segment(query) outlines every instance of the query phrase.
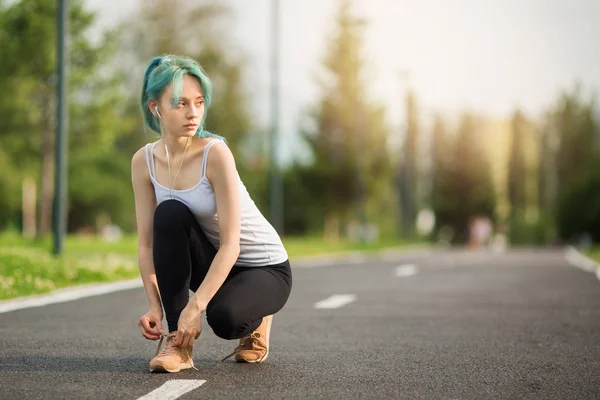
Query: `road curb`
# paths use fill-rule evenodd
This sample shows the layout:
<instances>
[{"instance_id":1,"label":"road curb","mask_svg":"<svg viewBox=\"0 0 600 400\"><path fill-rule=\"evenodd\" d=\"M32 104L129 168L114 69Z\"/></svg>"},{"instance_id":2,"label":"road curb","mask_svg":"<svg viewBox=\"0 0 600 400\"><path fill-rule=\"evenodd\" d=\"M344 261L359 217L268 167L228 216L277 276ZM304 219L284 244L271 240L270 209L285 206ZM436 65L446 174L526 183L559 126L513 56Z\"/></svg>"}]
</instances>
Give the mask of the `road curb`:
<instances>
[{"instance_id":1,"label":"road curb","mask_svg":"<svg viewBox=\"0 0 600 400\"><path fill-rule=\"evenodd\" d=\"M567 246L567 249L565 253L565 259L573 266L588 272L594 273L598 280L600 280L600 263L588 256L583 253L573 246Z\"/></svg>"},{"instance_id":2,"label":"road curb","mask_svg":"<svg viewBox=\"0 0 600 400\"><path fill-rule=\"evenodd\" d=\"M47 305L61 303L120 291L143 287L141 277L129 280L124 280L105 283L96 283L77 285L59 289L47 293L21 297L0 301L0 314L22 309L39 307Z\"/></svg>"}]
</instances>

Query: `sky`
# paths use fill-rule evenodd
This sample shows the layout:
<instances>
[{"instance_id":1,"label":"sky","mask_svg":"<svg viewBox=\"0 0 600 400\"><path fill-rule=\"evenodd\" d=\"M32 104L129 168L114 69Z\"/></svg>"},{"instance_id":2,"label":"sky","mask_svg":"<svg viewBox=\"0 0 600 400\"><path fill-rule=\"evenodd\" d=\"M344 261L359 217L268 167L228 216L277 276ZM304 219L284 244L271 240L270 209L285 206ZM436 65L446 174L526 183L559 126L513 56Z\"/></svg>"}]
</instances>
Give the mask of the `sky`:
<instances>
[{"instance_id":1,"label":"sky","mask_svg":"<svg viewBox=\"0 0 600 400\"><path fill-rule=\"evenodd\" d=\"M507 118L517 106L536 119L555 102L559 93L581 82L589 93L600 88L600 47L595 43L600 37L600 0L505 0L501 1L459 0L354 0L356 14L367 20L364 42L369 98L386 106L390 127L399 132L404 122L403 97L409 87L415 92L424 125L428 125L435 110L451 114L467 109L498 118ZM332 33L338 0L280 0L280 116L282 163L302 153L296 130L307 110L320 97L315 78L319 73L328 37ZM247 63L246 69L250 106L260 124L267 126L269 121L270 59L270 0L229 0L234 13L230 34L232 50L242 52ZM140 4L138 0L86 0L89 7L99 13L99 26L108 26L124 17L130 18Z\"/></svg>"}]
</instances>

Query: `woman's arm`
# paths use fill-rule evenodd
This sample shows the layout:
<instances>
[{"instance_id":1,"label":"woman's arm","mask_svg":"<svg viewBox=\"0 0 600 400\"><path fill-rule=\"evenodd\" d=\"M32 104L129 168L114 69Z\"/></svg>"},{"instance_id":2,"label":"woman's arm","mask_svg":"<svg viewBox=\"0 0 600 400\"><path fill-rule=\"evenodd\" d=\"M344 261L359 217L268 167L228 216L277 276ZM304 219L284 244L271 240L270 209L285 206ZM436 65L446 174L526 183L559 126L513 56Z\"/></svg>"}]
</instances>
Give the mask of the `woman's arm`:
<instances>
[{"instance_id":1,"label":"woman's arm","mask_svg":"<svg viewBox=\"0 0 600 400\"><path fill-rule=\"evenodd\" d=\"M154 310L162 310L161 301L153 262L152 243L153 215L156 205L156 199L153 187L148 172L144 149L144 147L136 152L132 159L131 172L132 170L132 182L135 200L135 208L138 239L138 259L141 276L149 302L150 308Z\"/></svg>"},{"instance_id":2,"label":"woman's arm","mask_svg":"<svg viewBox=\"0 0 600 400\"><path fill-rule=\"evenodd\" d=\"M207 177L213 185L216 201L219 229L220 245L206 276L193 297L190 299L190 303L196 305L200 311L204 311L210 301L224 282L239 255L240 249L241 211L238 178L234 157L228 146L217 143L212 146L207 163Z\"/></svg>"}]
</instances>

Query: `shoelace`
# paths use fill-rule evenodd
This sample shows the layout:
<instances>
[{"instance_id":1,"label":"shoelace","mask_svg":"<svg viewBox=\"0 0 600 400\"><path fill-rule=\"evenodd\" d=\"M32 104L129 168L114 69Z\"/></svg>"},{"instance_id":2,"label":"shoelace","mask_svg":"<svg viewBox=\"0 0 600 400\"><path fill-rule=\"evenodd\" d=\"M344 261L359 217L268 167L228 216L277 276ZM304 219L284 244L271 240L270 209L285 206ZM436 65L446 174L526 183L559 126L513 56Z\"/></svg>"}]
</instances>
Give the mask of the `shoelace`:
<instances>
[{"instance_id":1,"label":"shoelace","mask_svg":"<svg viewBox=\"0 0 600 400\"><path fill-rule=\"evenodd\" d=\"M257 350L261 348L256 345L258 344L264 348L268 347L261 339L260 341L261 336L259 332L253 332L253 333L243 338L240 343L231 354L228 355L220 361L223 362L234 355L239 351L244 350Z\"/></svg>"},{"instance_id":2,"label":"shoelace","mask_svg":"<svg viewBox=\"0 0 600 400\"><path fill-rule=\"evenodd\" d=\"M161 355L167 355L176 354L180 351L186 359L183 361L189 360L191 365L193 369L199 370L194 366L191 351L191 347L187 348L176 348L176 345L169 346L169 342L173 340L177 335L176 333L171 333L167 334L162 334L155 353L155 357L161 353ZM164 350L160 351L162 344L165 338L167 339Z\"/></svg>"}]
</instances>

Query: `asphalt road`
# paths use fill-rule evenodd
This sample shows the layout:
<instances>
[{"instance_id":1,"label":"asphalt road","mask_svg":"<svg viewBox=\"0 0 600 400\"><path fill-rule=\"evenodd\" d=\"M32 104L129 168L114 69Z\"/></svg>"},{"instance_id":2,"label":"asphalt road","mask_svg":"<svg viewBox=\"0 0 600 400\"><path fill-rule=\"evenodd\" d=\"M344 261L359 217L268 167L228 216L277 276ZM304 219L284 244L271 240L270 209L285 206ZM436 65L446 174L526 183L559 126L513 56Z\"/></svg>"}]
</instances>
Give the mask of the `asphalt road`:
<instances>
[{"instance_id":1,"label":"asphalt road","mask_svg":"<svg viewBox=\"0 0 600 400\"><path fill-rule=\"evenodd\" d=\"M148 309L143 289L136 289L64 303L0 314L0 399L139 399L172 379L203 380L202 385L182 395L181 399L505 399L600 399L600 282L594 275L568 265L562 251L518 251L499 254L446 251L310 268L295 268L293 293L287 305L274 319L269 360L259 365L218 362L236 346L236 342L217 339L204 321L204 331L195 346L194 357L198 371L190 370L177 374L150 374L147 367L157 344L141 338L135 321ZM316 304L335 295L346 295L336 308L315 308Z\"/></svg>"}]
</instances>

